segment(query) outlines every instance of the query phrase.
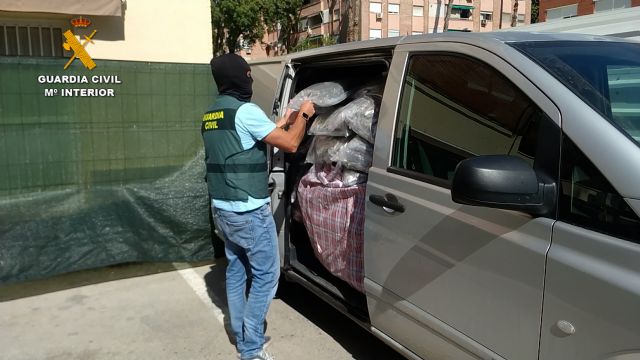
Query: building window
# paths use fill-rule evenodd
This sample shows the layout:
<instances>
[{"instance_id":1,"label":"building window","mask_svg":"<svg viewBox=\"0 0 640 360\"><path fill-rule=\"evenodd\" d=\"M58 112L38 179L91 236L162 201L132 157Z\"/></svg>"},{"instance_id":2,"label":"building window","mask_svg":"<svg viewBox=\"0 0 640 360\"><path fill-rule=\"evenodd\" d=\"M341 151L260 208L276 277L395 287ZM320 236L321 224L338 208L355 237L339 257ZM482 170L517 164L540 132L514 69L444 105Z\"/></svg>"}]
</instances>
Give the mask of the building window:
<instances>
[{"instance_id":1,"label":"building window","mask_svg":"<svg viewBox=\"0 0 640 360\"><path fill-rule=\"evenodd\" d=\"M546 21L553 20L569 18L577 16L577 3L572 5L565 6L549 9L546 12Z\"/></svg>"},{"instance_id":2,"label":"building window","mask_svg":"<svg viewBox=\"0 0 640 360\"><path fill-rule=\"evenodd\" d=\"M481 20L490 21L492 20L492 13L490 12L481 12Z\"/></svg>"},{"instance_id":3,"label":"building window","mask_svg":"<svg viewBox=\"0 0 640 360\"><path fill-rule=\"evenodd\" d=\"M334 9L333 16L333 20L336 21L340 19L340 10L338 9Z\"/></svg>"},{"instance_id":4,"label":"building window","mask_svg":"<svg viewBox=\"0 0 640 360\"><path fill-rule=\"evenodd\" d=\"M370 5L370 12L375 13L382 13L382 4L377 2L371 2Z\"/></svg>"},{"instance_id":5,"label":"building window","mask_svg":"<svg viewBox=\"0 0 640 360\"><path fill-rule=\"evenodd\" d=\"M395 30L389 29L388 32L388 37L395 37L399 36L399 30Z\"/></svg>"},{"instance_id":6,"label":"building window","mask_svg":"<svg viewBox=\"0 0 640 360\"><path fill-rule=\"evenodd\" d=\"M457 5L453 5L451 11L451 18L454 19L470 19L472 15L473 6Z\"/></svg>"},{"instance_id":7,"label":"building window","mask_svg":"<svg viewBox=\"0 0 640 360\"><path fill-rule=\"evenodd\" d=\"M390 3L388 6L388 13L391 14L399 14L399 10L400 6L401 5L397 4Z\"/></svg>"},{"instance_id":8,"label":"building window","mask_svg":"<svg viewBox=\"0 0 640 360\"><path fill-rule=\"evenodd\" d=\"M323 19L322 12L320 12L316 14L307 18L307 23L308 27L313 28L319 26L323 23Z\"/></svg>"},{"instance_id":9,"label":"building window","mask_svg":"<svg viewBox=\"0 0 640 360\"><path fill-rule=\"evenodd\" d=\"M626 8L631 7L631 0L598 0L595 4L595 12L610 11L615 9Z\"/></svg>"},{"instance_id":10,"label":"building window","mask_svg":"<svg viewBox=\"0 0 640 360\"><path fill-rule=\"evenodd\" d=\"M306 31L308 27L308 18L301 18L299 21L299 29L297 30L301 31L299 32Z\"/></svg>"},{"instance_id":11,"label":"building window","mask_svg":"<svg viewBox=\"0 0 640 360\"><path fill-rule=\"evenodd\" d=\"M0 25L0 55L5 56L23 56L46 57L63 57L62 38L62 29L54 27L28 26L16 26Z\"/></svg>"},{"instance_id":12,"label":"building window","mask_svg":"<svg viewBox=\"0 0 640 360\"><path fill-rule=\"evenodd\" d=\"M369 39L377 39L382 38L382 30L380 29L370 29L369 34Z\"/></svg>"},{"instance_id":13,"label":"building window","mask_svg":"<svg viewBox=\"0 0 640 360\"><path fill-rule=\"evenodd\" d=\"M512 13L508 13L504 12L502 16L503 16L502 20L503 24L510 24L512 20ZM517 23L520 24L524 24L525 20L525 15L523 14L517 14Z\"/></svg>"},{"instance_id":14,"label":"building window","mask_svg":"<svg viewBox=\"0 0 640 360\"><path fill-rule=\"evenodd\" d=\"M424 16L424 7L422 6L418 6L414 5L412 10L413 16L420 17Z\"/></svg>"}]
</instances>

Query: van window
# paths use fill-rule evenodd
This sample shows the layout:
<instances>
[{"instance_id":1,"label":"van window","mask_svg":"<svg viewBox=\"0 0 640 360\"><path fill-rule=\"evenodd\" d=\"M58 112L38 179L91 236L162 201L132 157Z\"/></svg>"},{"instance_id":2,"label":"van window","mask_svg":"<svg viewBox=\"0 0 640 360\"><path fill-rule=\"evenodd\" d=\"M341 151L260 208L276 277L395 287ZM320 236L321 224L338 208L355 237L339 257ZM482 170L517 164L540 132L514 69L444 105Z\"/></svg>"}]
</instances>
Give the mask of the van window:
<instances>
[{"instance_id":1,"label":"van window","mask_svg":"<svg viewBox=\"0 0 640 360\"><path fill-rule=\"evenodd\" d=\"M640 44L628 42L577 41L525 42L509 44L539 64L577 95L588 105L598 112L640 146L640 77Z\"/></svg>"},{"instance_id":2,"label":"van window","mask_svg":"<svg viewBox=\"0 0 640 360\"><path fill-rule=\"evenodd\" d=\"M456 54L435 53L411 56L401 96L401 105L395 133L393 158L391 171L399 169L408 176L448 186L456 166L462 160L473 155L509 154L515 146L518 155L531 159L535 151L530 135L523 143L521 133L535 130L528 123L546 116L518 87L490 65L473 58Z\"/></svg>"},{"instance_id":3,"label":"van window","mask_svg":"<svg viewBox=\"0 0 640 360\"><path fill-rule=\"evenodd\" d=\"M575 145L571 140L565 137L563 141L562 154L559 211L559 219L569 223L635 242L640 244L640 219L602 174Z\"/></svg>"}]
</instances>

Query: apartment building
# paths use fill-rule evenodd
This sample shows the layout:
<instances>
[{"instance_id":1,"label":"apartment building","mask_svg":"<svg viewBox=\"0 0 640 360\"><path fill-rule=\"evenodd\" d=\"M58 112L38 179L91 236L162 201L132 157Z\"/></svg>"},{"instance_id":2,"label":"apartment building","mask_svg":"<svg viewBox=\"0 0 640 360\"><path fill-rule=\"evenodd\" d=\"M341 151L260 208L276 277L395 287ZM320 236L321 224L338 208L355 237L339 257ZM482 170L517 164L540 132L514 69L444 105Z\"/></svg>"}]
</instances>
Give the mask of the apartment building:
<instances>
[{"instance_id":1,"label":"apartment building","mask_svg":"<svg viewBox=\"0 0 640 360\"><path fill-rule=\"evenodd\" d=\"M640 6L640 0L540 0L539 18L539 22L551 21L570 18L574 17L599 13L605 13L613 10Z\"/></svg>"},{"instance_id":2,"label":"apartment building","mask_svg":"<svg viewBox=\"0 0 640 360\"><path fill-rule=\"evenodd\" d=\"M308 40L312 46L321 46L325 37L333 37L344 42L439 32L443 33L448 0L304 0L300 13L298 41ZM531 0L453 0L450 19L447 31L468 31L481 32L510 27L515 6L516 26L522 26L531 23ZM251 59L256 59L284 54L284 50L277 45L278 33L268 33L260 44L242 50L241 55ZM330 3L334 3L332 9Z\"/></svg>"},{"instance_id":3,"label":"apartment building","mask_svg":"<svg viewBox=\"0 0 640 360\"><path fill-rule=\"evenodd\" d=\"M389 37L439 32L443 31L448 0L359 0L350 2L351 7L355 8L354 15L350 21L349 27L355 36L350 40L364 40ZM511 26L511 15L514 10L514 0L453 0L448 31L488 31ZM344 13L344 1L338 2L333 11L333 18L329 17L328 0L317 0L305 5L301 11L301 30L307 32L311 36L323 35L334 33L343 26L339 15ZM517 0L517 22L516 26L530 23L531 13L531 0Z\"/></svg>"}]
</instances>

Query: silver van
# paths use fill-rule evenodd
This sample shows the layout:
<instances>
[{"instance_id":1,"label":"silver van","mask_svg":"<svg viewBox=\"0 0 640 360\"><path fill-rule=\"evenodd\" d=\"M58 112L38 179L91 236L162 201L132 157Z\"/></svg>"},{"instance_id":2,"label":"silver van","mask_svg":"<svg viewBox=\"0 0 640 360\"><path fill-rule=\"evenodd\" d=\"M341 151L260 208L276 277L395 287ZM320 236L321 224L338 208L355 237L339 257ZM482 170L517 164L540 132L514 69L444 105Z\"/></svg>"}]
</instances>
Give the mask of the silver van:
<instances>
[{"instance_id":1,"label":"silver van","mask_svg":"<svg viewBox=\"0 0 640 360\"><path fill-rule=\"evenodd\" d=\"M273 108L274 116L283 114L290 99L300 90L314 83L335 80L365 83L380 78L384 87L378 118L372 164L367 176L364 230L364 292L356 290L328 272L316 261L305 226L293 217L292 205L305 154L284 154L276 150L271 158L272 203L279 230L283 274L335 306L409 359L579 359L639 360L640 350L640 43L583 34L499 33L453 33L374 40L316 49L290 55L284 59Z\"/></svg>"}]
</instances>

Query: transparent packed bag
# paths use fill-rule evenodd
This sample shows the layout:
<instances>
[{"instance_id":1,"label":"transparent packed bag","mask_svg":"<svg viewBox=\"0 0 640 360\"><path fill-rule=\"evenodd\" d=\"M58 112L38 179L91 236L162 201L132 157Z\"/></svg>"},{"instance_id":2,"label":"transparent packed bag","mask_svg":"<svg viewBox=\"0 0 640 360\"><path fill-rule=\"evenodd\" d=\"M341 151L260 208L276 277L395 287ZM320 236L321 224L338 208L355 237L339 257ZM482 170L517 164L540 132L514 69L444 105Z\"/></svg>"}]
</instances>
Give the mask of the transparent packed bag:
<instances>
[{"instance_id":1,"label":"transparent packed bag","mask_svg":"<svg viewBox=\"0 0 640 360\"><path fill-rule=\"evenodd\" d=\"M337 82L323 82L314 84L302 90L295 95L293 99L291 99L287 107L294 110L299 110L303 101L308 100L312 101L316 107L331 107L345 100L349 94L345 89L343 85Z\"/></svg>"},{"instance_id":2,"label":"transparent packed bag","mask_svg":"<svg viewBox=\"0 0 640 360\"><path fill-rule=\"evenodd\" d=\"M332 157L331 160L339 163L349 169L355 170L360 172L367 173L372 163L373 151L373 145L359 136L355 136L345 145L340 148L335 157Z\"/></svg>"},{"instance_id":3,"label":"transparent packed bag","mask_svg":"<svg viewBox=\"0 0 640 360\"><path fill-rule=\"evenodd\" d=\"M344 169L342 173L342 182L345 187L349 187L354 186L358 184L362 184L366 183L368 176L366 173L364 173L349 169Z\"/></svg>"},{"instance_id":4,"label":"transparent packed bag","mask_svg":"<svg viewBox=\"0 0 640 360\"><path fill-rule=\"evenodd\" d=\"M374 143L375 130L377 123L377 108L379 107L376 100L371 96L364 96L354 100L345 106L344 114L347 127L349 129L370 143Z\"/></svg>"},{"instance_id":5,"label":"transparent packed bag","mask_svg":"<svg viewBox=\"0 0 640 360\"><path fill-rule=\"evenodd\" d=\"M366 96L378 97L381 98L383 94L384 86L384 81L376 81L365 85L361 87L356 90L353 96L355 98Z\"/></svg>"},{"instance_id":6,"label":"transparent packed bag","mask_svg":"<svg viewBox=\"0 0 640 360\"><path fill-rule=\"evenodd\" d=\"M328 163L332 162L332 158L337 158L341 148L345 146L349 142L348 138L324 136L315 136L308 150L305 162L313 164Z\"/></svg>"},{"instance_id":7,"label":"transparent packed bag","mask_svg":"<svg viewBox=\"0 0 640 360\"><path fill-rule=\"evenodd\" d=\"M339 136L349 136L353 131L368 141L373 143L375 135L375 129L377 121L377 104L373 97L369 96L363 96L352 101L334 111L328 115L323 114L318 116L314 121L309 130L308 133L312 135Z\"/></svg>"},{"instance_id":8,"label":"transparent packed bag","mask_svg":"<svg viewBox=\"0 0 640 360\"><path fill-rule=\"evenodd\" d=\"M346 137L353 133L349 131L345 118L342 114L342 109L345 107L341 107L330 113L320 114L316 117L309 129L307 134L314 135L340 137Z\"/></svg>"}]
</instances>

